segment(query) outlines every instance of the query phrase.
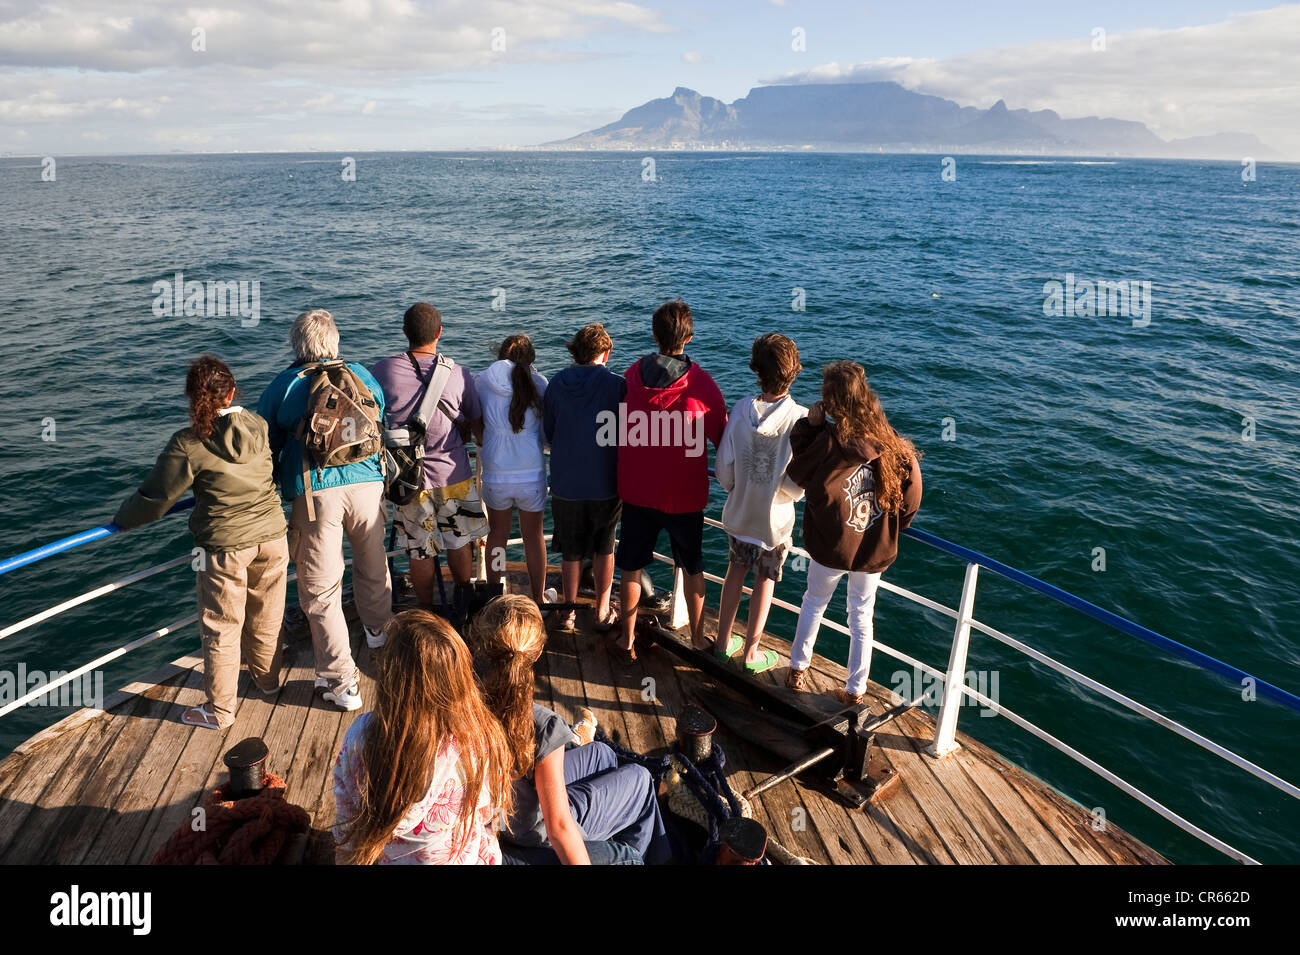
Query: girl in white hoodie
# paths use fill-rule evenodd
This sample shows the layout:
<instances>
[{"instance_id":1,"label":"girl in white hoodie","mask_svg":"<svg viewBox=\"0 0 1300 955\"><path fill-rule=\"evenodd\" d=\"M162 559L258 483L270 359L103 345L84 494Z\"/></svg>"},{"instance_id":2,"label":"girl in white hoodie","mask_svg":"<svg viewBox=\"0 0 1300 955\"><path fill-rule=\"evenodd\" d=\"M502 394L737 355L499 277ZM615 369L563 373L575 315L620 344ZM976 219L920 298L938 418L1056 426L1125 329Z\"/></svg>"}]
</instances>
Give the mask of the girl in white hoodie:
<instances>
[{"instance_id":1,"label":"girl in white hoodie","mask_svg":"<svg viewBox=\"0 0 1300 955\"><path fill-rule=\"evenodd\" d=\"M547 379L533 368L536 356L528 335L509 335L499 348L497 361L475 377L475 386L483 407L484 436L480 457L482 496L489 515L488 553L489 572L496 576L504 574L505 552L515 508L518 513L533 598L540 604L544 598L546 560L543 521L547 489L541 410Z\"/></svg>"},{"instance_id":2,"label":"girl in white hoodie","mask_svg":"<svg viewBox=\"0 0 1300 955\"><path fill-rule=\"evenodd\" d=\"M785 475L791 458L790 431L809 411L789 397L788 390L802 367L794 341L774 332L754 339L750 367L757 376L762 394L735 404L715 456L715 473L720 484L730 492L721 519L730 541L729 563L721 597L715 653L725 660L741 649L742 640L732 632L746 576L751 569L755 574L743 647L745 669L758 674L778 665L777 653L757 647L796 522L794 503L803 497L803 490Z\"/></svg>"}]
</instances>

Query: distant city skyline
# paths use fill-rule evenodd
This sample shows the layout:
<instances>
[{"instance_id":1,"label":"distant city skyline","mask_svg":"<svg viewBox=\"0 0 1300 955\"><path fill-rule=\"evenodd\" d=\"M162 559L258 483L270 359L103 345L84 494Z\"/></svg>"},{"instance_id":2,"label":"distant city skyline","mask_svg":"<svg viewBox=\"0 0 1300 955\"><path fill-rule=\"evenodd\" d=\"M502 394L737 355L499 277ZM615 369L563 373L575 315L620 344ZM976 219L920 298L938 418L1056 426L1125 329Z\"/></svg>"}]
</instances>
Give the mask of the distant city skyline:
<instances>
[{"instance_id":1,"label":"distant city skyline","mask_svg":"<svg viewBox=\"0 0 1300 955\"><path fill-rule=\"evenodd\" d=\"M1300 4L1224 7L1202 2L1047 4L1017 0L972 4L941 0L924 6L773 0L634 3L612 0L340 0L332 5L286 0L269 9L252 0L223 0L188 10L161 0L72 0L63 6L36 0L12 0L0 8L0 152L31 155L304 150L349 151L526 147L571 136L617 120L625 111L684 86L729 102L766 83L889 80L966 105L1055 110L1064 117L1105 116L1142 122L1165 140L1234 131L1254 134L1287 159L1300 161L1300 75L1293 58L1300 45Z\"/></svg>"}]
</instances>

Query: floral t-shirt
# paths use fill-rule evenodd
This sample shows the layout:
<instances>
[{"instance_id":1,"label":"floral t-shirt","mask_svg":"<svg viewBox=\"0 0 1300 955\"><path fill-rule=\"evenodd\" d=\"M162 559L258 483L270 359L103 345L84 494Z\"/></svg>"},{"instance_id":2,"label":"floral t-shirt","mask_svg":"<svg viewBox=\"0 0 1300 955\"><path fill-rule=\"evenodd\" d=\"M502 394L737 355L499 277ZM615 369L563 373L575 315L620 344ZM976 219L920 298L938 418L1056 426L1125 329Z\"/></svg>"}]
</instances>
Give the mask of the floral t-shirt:
<instances>
[{"instance_id":1,"label":"floral t-shirt","mask_svg":"<svg viewBox=\"0 0 1300 955\"><path fill-rule=\"evenodd\" d=\"M496 815L486 784L480 790L475 817L468 838L459 852L453 851L460 811L466 797L466 777L454 739L448 735L437 750L432 782L424 798L410 809L396 827L377 862L381 864L501 864L502 859L494 823ZM359 796L364 730L371 716L368 712L355 720L346 735L334 769L334 789L336 804L336 822L332 831L337 844L343 839L345 826L359 811Z\"/></svg>"}]
</instances>

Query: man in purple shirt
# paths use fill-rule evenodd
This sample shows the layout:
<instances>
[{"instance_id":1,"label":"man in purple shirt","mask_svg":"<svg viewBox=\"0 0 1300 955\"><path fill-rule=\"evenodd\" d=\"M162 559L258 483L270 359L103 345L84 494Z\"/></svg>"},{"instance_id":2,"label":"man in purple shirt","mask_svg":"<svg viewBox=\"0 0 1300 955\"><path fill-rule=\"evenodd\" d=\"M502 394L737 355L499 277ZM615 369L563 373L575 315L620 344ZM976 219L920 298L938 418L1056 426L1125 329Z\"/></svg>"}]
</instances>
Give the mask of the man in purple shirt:
<instances>
[{"instance_id":1,"label":"man in purple shirt","mask_svg":"<svg viewBox=\"0 0 1300 955\"><path fill-rule=\"evenodd\" d=\"M423 488L409 503L396 507L395 518L399 542L409 555L411 582L422 605L433 605L433 557L445 551L447 564L456 585L456 604L459 608L474 569L471 543L488 535L487 515L478 492L465 443L471 436L479 447L482 441L482 410L471 373L456 364L442 394L441 408L431 415L426 432ZM414 411L437 357L443 321L437 309L428 303L416 303L404 314L403 331L410 345L410 350L381 360L370 370L384 392L389 426L402 425Z\"/></svg>"}]
</instances>

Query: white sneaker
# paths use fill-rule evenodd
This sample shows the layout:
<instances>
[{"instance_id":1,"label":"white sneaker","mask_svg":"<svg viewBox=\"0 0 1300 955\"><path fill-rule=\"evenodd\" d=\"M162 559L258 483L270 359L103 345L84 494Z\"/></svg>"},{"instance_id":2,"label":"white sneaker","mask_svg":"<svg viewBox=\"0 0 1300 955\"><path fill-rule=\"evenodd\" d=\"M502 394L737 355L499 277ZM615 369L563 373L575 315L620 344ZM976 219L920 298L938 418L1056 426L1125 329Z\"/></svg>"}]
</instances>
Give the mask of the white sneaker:
<instances>
[{"instance_id":1,"label":"white sneaker","mask_svg":"<svg viewBox=\"0 0 1300 955\"><path fill-rule=\"evenodd\" d=\"M386 642L386 636L382 628L377 631L373 631L369 628L363 625L363 629L366 641L369 648L374 649L382 648Z\"/></svg>"},{"instance_id":2,"label":"white sneaker","mask_svg":"<svg viewBox=\"0 0 1300 955\"><path fill-rule=\"evenodd\" d=\"M336 693L327 689L323 696L324 701L332 703L345 711L354 711L362 708L363 704L359 691L359 685L354 683L350 687L344 688Z\"/></svg>"},{"instance_id":3,"label":"white sneaker","mask_svg":"<svg viewBox=\"0 0 1300 955\"><path fill-rule=\"evenodd\" d=\"M552 587L544 589L543 600L546 603L553 603L558 602L558 591Z\"/></svg>"}]
</instances>

